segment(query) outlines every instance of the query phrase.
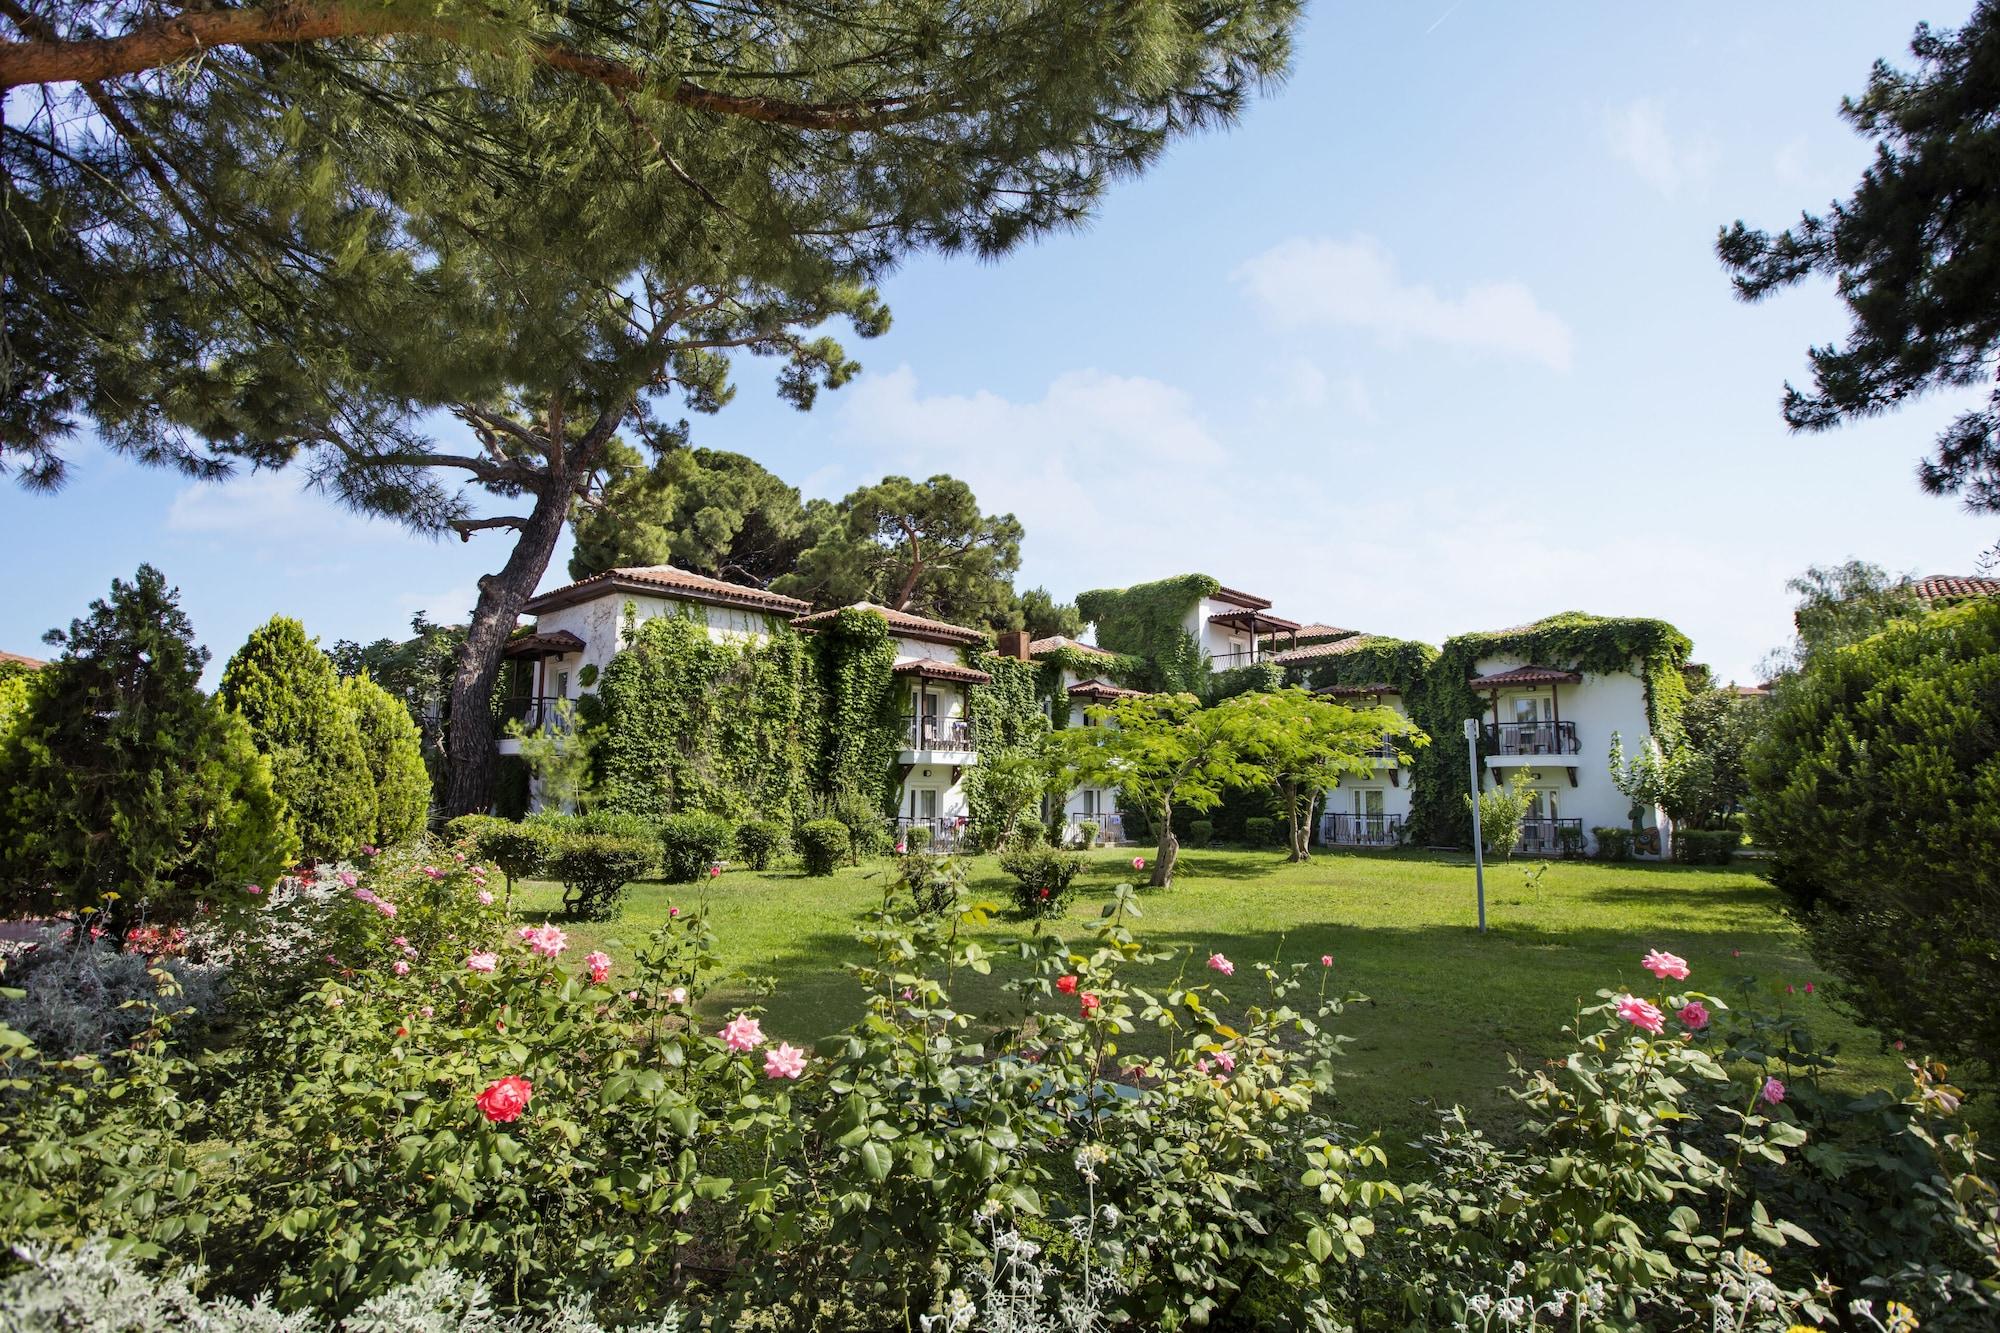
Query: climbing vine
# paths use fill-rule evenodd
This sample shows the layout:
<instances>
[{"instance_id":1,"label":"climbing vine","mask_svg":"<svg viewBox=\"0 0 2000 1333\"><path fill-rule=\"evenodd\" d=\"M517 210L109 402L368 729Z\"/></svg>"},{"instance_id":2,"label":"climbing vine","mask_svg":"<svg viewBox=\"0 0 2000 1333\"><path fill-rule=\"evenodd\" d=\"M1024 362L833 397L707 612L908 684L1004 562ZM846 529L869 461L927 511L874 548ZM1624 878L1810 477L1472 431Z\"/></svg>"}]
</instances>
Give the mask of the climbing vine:
<instances>
[{"instance_id":1,"label":"climbing vine","mask_svg":"<svg viewBox=\"0 0 2000 1333\"><path fill-rule=\"evenodd\" d=\"M891 811L896 799L896 762L903 736L903 697L893 673L896 649L886 618L874 611L847 607L815 633L811 643L818 667L823 743L817 747L813 786L829 803L865 802L871 807Z\"/></svg>"},{"instance_id":2,"label":"climbing vine","mask_svg":"<svg viewBox=\"0 0 2000 1333\"><path fill-rule=\"evenodd\" d=\"M1095 624L1097 641L1103 648L1139 659L1145 669L1135 687L1152 691L1202 693L1209 672L1197 639L1187 629L1186 619L1199 600L1220 590L1220 582L1204 574L1189 574L1121 589L1101 589L1082 592L1075 601L1083 620Z\"/></svg>"},{"instance_id":3,"label":"climbing vine","mask_svg":"<svg viewBox=\"0 0 2000 1333\"><path fill-rule=\"evenodd\" d=\"M1040 664L977 649L966 654L966 664L989 675L992 681L968 687L969 712L976 720L981 756L1036 750L1051 728L1039 690Z\"/></svg>"},{"instance_id":4,"label":"climbing vine","mask_svg":"<svg viewBox=\"0 0 2000 1333\"><path fill-rule=\"evenodd\" d=\"M1039 655L1035 661L1036 672L1035 691L1053 729L1065 728L1069 723L1070 700L1065 683L1065 671L1078 680L1100 679L1123 688L1144 688L1149 669L1142 659L1124 654L1088 651L1079 647L1063 647Z\"/></svg>"}]
</instances>

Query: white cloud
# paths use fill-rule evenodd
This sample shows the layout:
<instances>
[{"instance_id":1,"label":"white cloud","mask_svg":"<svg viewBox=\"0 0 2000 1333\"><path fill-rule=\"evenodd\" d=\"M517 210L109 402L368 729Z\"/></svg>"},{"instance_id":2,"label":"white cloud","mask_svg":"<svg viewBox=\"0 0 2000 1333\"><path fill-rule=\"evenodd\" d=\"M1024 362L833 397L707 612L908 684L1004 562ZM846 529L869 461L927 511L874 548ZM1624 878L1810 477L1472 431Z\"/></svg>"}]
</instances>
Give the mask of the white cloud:
<instances>
[{"instance_id":1,"label":"white cloud","mask_svg":"<svg viewBox=\"0 0 2000 1333\"><path fill-rule=\"evenodd\" d=\"M240 543L267 545L316 544L333 535L348 540L402 529L384 522L374 522L342 509L329 500L304 488L297 474L281 471L255 471L217 483L191 483L176 494L167 510L166 530L189 536L225 537Z\"/></svg>"},{"instance_id":2,"label":"white cloud","mask_svg":"<svg viewBox=\"0 0 2000 1333\"><path fill-rule=\"evenodd\" d=\"M1375 238L1359 236L1346 240L1306 237L1290 238L1240 265L1235 274L1264 312L1281 325L1294 328L1324 325L1364 328L1393 343L1416 338L1526 357L1560 371L1570 368L1573 336L1566 322L1542 306L1525 284L1512 280L1476 282L1454 297L1441 294L1429 284L1403 282L1393 256Z\"/></svg>"},{"instance_id":3,"label":"white cloud","mask_svg":"<svg viewBox=\"0 0 2000 1333\"><path fill-rule=\"evenodd\" d=\"M1673 197L1685 187L1705 181L1713 162L1713 149L1704 142L1678 142L1668 129L1664 108L1657 100L1642 98L1608 112L1605 134L1614 157L1632 167L1641 179L1664 196Z\"/></svg>"}]
</instances>

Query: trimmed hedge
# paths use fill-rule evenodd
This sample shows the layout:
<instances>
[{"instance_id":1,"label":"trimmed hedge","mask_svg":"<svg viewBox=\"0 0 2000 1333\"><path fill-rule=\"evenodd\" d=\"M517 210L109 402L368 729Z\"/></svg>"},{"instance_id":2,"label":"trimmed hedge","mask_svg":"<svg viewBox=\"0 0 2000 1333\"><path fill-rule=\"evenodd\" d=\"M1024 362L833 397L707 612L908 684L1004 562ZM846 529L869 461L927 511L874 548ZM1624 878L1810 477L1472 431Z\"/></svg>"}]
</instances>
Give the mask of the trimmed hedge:
<instances>
[{"instance_id":1,"label":"trimmed hedge","mask_svg":"<svg viewBox=\"0 0 2000 1333\"><path fill-rule=\"evenodd\" d=\"M1596 845L1595 859L1615 862L1630 861L1633 855L1633 835L1630 827L1595 827L1590 831Z\"/></svg>"},{"instance_id":2,"label":"trimmed hedge","mask_svg":"<svg viewBox=\"0 0 2000 1333\"><path fill-rule=\"evenodd\" d=\"M1254 847L1269 847L1277 843L1276 820L1266 816L1251 816L1244 820L1244 839L1247 845Z\"/></svg>"},{"instance_id":3,"label":"trimmed hedge","mask_svg":"<svg viewBox=\"0 0 2000 1333\"><path fill-rule=\"evenodd\" d=\"M573 833L562 835L549 862L548 871L565 885L564 910L588 919L606 919L613 915L627 883L643 877L653 868L659 845L653 837L603 833Z\"/></svg>"},{"instance_id":4,"label":"trimmed hedge","mask_svg":"<svg viewBox=\"0 0 2000 1333\"><path fill-rule=\"evenodd\" d=\"M842 858L847 855L851 842L850 828L836 819L816 819L802 824L797 837L797 848L804 862L805 873L810 876L827 876L832 874Z\"/></svg>"},{"instance_id":5,"label":"trimmed hedge","mask_svg":"<svg viewBox=\"0 0 2000 1333\"><path fill-rule=\"evenodd\" d=\"M1193 820L1188 827L1187 845L1192 848L1201 849L1209 847L1213 841L1214 825L1210 820Z\"/></svg>"},{"instance_id":6,"label":"trimmed hedge","mask_svg":"<svg viewBox=\"0 0 2000 1333\"><path fill-rule=\"evenodd\" d=\"M736 831L735 840L738 855L754 869L760 871L768 869L772 859L784 849L786 842L784 826L772 820L750 820L739 826Z\"/></svg>"},{"instance_id":7,"label":"trimmed hedge","mask_svg":"<svg viewBox=\"0 0 2000 1333\"><path fill-rule=\"evenodd\" d=\"M933 831L929 826L915 825L905 831L903 841L904 850L910 854L920 854L928 851L933 839Z\"/></svg>"},{"instance_id":8,"label":"trimmed hedge","mask_svg":"<svg viewBox=\"0 0 2000 1333\"><path fill-rule=\"evenodd\" d=\"M1676 831L1672 841L1674 860L1681 863L1705 865L1727 865L1741 842L1741 833L1734 829L1720 830L1694 830Z\"/></svg>"},{"instance_id":9,"label":"trimmed hedge","mask_svg":"<svg viewBox=\"0 0 2000 1333\"><path fill-rule=\"evenodd\" d=\"M1058 917L1064 914L1074 893L1073 881L1084 865L1083 859L1075 854L1037 845L1016 846L1003 854L1000 863L1002 869L1015 878L1014 895L1016 905L1024 915L1036 919Z\"/></svg>"},{"instance_id":10,"label":"trimmed hedge","mask_svg":"<svg viewBox=\"0 0 2000 1333\"><path fill-rule=\"evenodd\" d=\"M669 883L692 883L705 876L710 866L724 859L733 838L729 821L717 815L697 813L670 815L658 824L658 836L661 848L663 877Z\"/></svg>"},{"instance_id":11,"label":"trimmed hedge","mask_svg":"<svg viewBox=\"0 0 2000 1333\"><path fill-rule=\"evenodd\" d=\"M1082 850L1092 850L1096 845L1102 829L1099 823L1093 820L1082 820L1077 825L1078 840Z\"/></svg>"}]
</instances>

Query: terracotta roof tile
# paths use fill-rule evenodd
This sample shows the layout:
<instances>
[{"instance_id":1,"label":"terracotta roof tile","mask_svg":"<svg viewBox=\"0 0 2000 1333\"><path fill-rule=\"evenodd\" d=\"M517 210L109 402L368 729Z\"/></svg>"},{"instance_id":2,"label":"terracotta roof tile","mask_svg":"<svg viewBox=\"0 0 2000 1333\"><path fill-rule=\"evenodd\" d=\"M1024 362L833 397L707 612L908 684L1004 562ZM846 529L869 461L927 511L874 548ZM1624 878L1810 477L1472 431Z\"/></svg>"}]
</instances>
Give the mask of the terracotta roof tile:
<instances>
[{"instance_id":1,"label":"terracotta roof tile","mask_svg":"<svg viewBox=\"0 0 2000 1333\"><path fill-rule=\"evenodd\" d=\"M1267 609L1273 605L1272 600L1249 593L1225 587L1220 587L1211 596L1211 600L1221 601L1250 609L1261 610Z\"/></svg>"},{"instance_id":2,"label":"terracotta roof tile","mask_svg":"<svg viewBox=\"0 0 2000 1333\"><path fill-rule=\"evenodd\" d=\"M1579 672L1536 665L1530 665L1475 678L1468 681L1472 689L1479 690L1549 683L1581 683L1582 677Z\"/></svg>"},{"instance_id":3,"label":"terracotta roof tile","mask_svg":"<svg viewBox=\"0 0 2000 1333\"><path fill-rule=\"evenodd\" d=\"M1321 641L1345 638L1356 635L1358 631L1317 622L1301 626L1288 637L1293 639Z\"/></svg>"},{"instance_id":4,"label":"terracotta roof tile","mask_svg":"<svg viewBox=\"0 0 2000 1333\"><path fill-rule=\"evenodd\" d=\"M39 670L47 665L46 661L23 655L4 651L0 651L0 663L20 665L30 669Z\"/></svg>"},{"instance_id":5,"label":"terracotta roof tile","mask_svg":"<svg viewBox=\"0 0 2000 1333\"><path fill-rule=\"evenodd\" d=\"M567 629L548 634L535 633L509 639L503 649L503 656L513 658L530 658L546 656L558 656L583 650L585 642Z\"/></svg>"},{"instance_id":6,"label":"terracotta roof tile","mask_svg":"<svg viewBox=\"0 0 2000 1333\"><path fill-rule=\"evenodd\" d=\"M1071 649L1085 654L1111 659L1118 655L1094 645L1082 643L1064 636L1058 635L1031 641L1027 650L1031 658L1064 649Z\"/></svg>"},{"instance_id":7,"label":"terracotta roof tile","mask_svg":"<svg viewBox=\"0 0 2000 1333\"><path fill-rule=\"evenodd\" d=\"M903 636L953 644L971 644L983 642L986 637L985 632L922 617L884 607L868 602L859 602L850 607L830 609L796 617L792 623L798 628L811 629L831 622L843 610L864 610L876 612L887 619L893 632Z\"/></svg>"},{"instance_id":8,"label":"terracotta roof tile","mask_svg":"<svg viewBox=\"0 0 2000 1333\"><path fill-rule=\"evenodd\" d=\"M615 568L531 598L523 607L525 613L536 614L615 593L663 596L707 604L744 607L793 617L810 609L810 603L750 585L729 582L666 565Z\"/></svg>"},{"instance_id":9,"label":"terracotta roof tile","mask_svg":"<svg viewBox=\"0 0 2000 1333\"><path fill-rule=\"evenodd\" d=\"M1401 694L1400 688L1394 684L1385 682L1373 682L1354 684L1334 684L1321 687L1314 692L1335 697L1349 697L1382 694Z\"/></svg>"},{"instance_id":10,"label":"terracotta roof tile","mask_svg":"<svg viewBox=\"0 0 2000 1333\"><path fill-rule=\"evenodd\" d=\"M1095 678L1079 682L1068 687L1068 694L1100 698L1115 698L1142 697L1146 692L1119 687Z\"/></svg>"},{"instance_id":11,"label":"terracotta roof tile","mask_svg":"<svg viewBox=\"0 0 2000 1333\"><path fill-rule=\"evenodd\" d=\"M1958 575L1931 575L1913 581L1909 586L1915 595L1926 602L1973 597L2000 596L2000 578Z\"/></svg>"},{"instance_id":12,"label":"terracotta roof tile","mask_svg":"<svg viewBox=\"0 0 2000 1333\"><path fill-rule=\"evenodd\" d=\"M1341 655L1354 651L1373 641L1377 636L1362 634L1356 634L1350 637L1332 642L1309 645L1275 654L1267 660L1283 666L1294 665Z\"/></svg>"},{"instance_id":13,"label":"terracotta roof tile","mask_svg":"<svg viewBox=\"0 0 2000 1333\"><path fill-rule=\"evenodd\" d=\"M907 660L895 665L892 670L895 675L911 675L964 683L981 684L991 682L990 674L960 664L929 658Z\"/></svg>"}]
</instances>

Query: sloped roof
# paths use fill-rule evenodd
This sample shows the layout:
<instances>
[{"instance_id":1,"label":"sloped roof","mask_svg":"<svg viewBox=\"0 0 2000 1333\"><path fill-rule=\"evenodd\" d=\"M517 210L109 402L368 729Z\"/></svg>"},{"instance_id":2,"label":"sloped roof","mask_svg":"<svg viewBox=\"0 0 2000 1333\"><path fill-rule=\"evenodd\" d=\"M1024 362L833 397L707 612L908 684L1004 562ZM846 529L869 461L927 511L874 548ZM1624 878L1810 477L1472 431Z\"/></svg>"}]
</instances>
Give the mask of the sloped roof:
<instances>
[{"instance_id":1,"label":"sloped roof","mask_svg":"<svg viewBox=\"0 0 2000 1333\"><path fill-rule=\"evenodd\" d=\"M1142 697L1145 692L1116 686L1102 680L1093 678L1089 680L1077 682L1069 687L1067 692L1072 695L1100 698L1113 698Z\"/></svg>"},{"instance_id":2,"label":"sloped roof","mask_svg":"<svg viewBox=\"0 0 2000 1333\"><path fill-rule=\"evenodd\" d=\"M1345 638L1356 635L1359 631L1316 622L1301 626L1290 634L1290 638L1300 640L1323 641Z\"/></svg>"},{"instance_id":3,"label":"sloped roof","mask_svg":"<svg viewBox=\"0 0 2000 1333\"><path fill-rule=\"evenodd\" d=\"M1909 586L1914 595L1927 602L1973 597L2000 596L2000 578L1962 575L1930 575L1913 581Z\"/></svg>"},{"instance_id":4,"label":"sloped roof","mask_svg":"<svg viewBox=\"0 0 2000 1333\"><path fill-rule=\"evenodd\" d=\"M1110 659L1117 658L1116 654L1097 646L1080 642L1061 635L1030 641L1027 650L1030 658L1065 649Z\"/></svg>"},{"instance_id":5,"label":"sloped roof","mask_svg":"<svg viewBox=\"0 0 2000 1333\"><path fill-rule=\"evenodd\" d=\"M989 683L992 677L987 673L956 663L931 658L910 659L895 665L892 670L895 675L910 675L973 684Z\"/></svg>"},{"instance_id":6,"label":"sloped roof","mask_svg":"<svg viewBox=\"0 0 2000 1333\"><path fill-rule=\"evenodd\" d=\"M42 669L47 665L46 661L23 655L5 651L0 651L0 663L17 665L36 670Z\"/></svg>"},{"instance_id":7,"label":"sloped roof","mask_svg":"<svg viewBox=\"0 0 2000 1333\"><path fill-rule=\"evenodd\" d=\"M1470 679L1469 684L1474 690L1486 690L1506 687L1558 683L1581 683L1582 675L1575 671L1536 665L1529 665L1509 670Z\"/></svg>"},{"instance_id":8,"label":"sloped roof","mask_svg":"<svg viewBox=\"0 0 2000 1333\"><path fill-rule=\"evenodd\" d=\"M952 644L971 644L983 642L986 636L984 631L951 624L884 607L864 601L845 608L834 608L796 617L793 622L795 627L809 630L832 622L842 610L861 610L872 611L886 617L892 631L902 636Z\"/></svg>"},{"instance_id":9,"label":"sloped roof","mask_svg":"<svg viewBox=\"0 0 2000 1333\"><path fill-rule=\"evenodd\" d=\"M793 617L810 610L810 603L753 586L709 577L667 565L614 568L532 598L524 606L524 613L537 614L607 595L626 594L660 596L706 604L743 607Z\"/></svg>"},{"instance_id":10,"label":"sloped roof","mask_svg":"<svg viewBox=\"0 0 2000 1333\"><path fill-rule=\"evenodd\" d=\"M503 656L513 658L532 658L548 656L559 656L581 651L586 645L581 638L566 629L546 634L538 633L512 638L503 647Z\"/></svg>"},{"instance_id":11,"label":"sloped roof","mask_svg":"<svg viewBox=\"0 0 2000 1333\"><path fill-rule=\"evenodd\" d=\"M1338 697L1346 697L1385 694L1401 694L1400 688L1393 683L1381 682L1354 684L1336 684L1320 687L1315 693Z\"/></svg>"},{"instance_id":12,"label":"sloped roof","mask_svg":"<svg viewBox=\"0 0 2000 1333\"><path fill-rule=\"evenodd\" d=\"M1211 600L1220 601L1255 610L1266 610L1274 604L1270 599L1226 587L1219 587L1211 596Z\"/></svg>"},{"instance_id":13,"label":"sloped roof","mask_svg":"<svg viewBox=\"0 0 2000 1333\"><path fill-rule=\"evenodd\" d=\"M1357 650L1373 640L1378 636L1357 633L1347 638L1290 649L1272 656L1268 660L1283 667L1341 655Z\"/></svg>"}]
</instances>

